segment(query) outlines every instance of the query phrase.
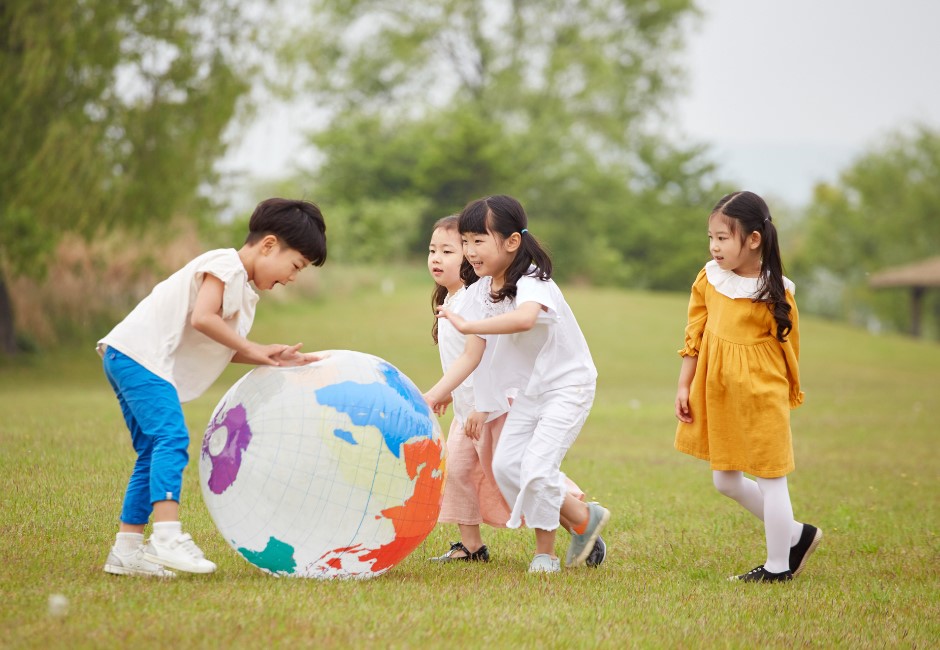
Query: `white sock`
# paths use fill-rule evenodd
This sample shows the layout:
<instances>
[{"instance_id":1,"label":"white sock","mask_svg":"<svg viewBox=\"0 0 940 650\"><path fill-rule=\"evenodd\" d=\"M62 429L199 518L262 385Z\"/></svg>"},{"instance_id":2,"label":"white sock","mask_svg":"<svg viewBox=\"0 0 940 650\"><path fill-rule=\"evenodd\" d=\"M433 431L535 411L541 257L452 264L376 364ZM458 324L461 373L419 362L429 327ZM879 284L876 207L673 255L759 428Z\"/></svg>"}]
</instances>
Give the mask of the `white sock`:
<instances>
[{"instance_id":1,"label":"white sock","mask_svg":"<svg viewBox=\"0 0 940 650\"><path fill-rule=\"evenodd\" d=\"M767 571L773 573L780 573L789 570L789 553L794 521L792 509L785 476L771 479L757 478L757 483L763 496L764 504L764 519L767 548L767 560L764 566Z\"/></svg>"},{"instance_id":2,"label":"white sock","mask_svg":"<svg viewBox=\"0 0 940 650\"><path fill-rule=\"evenodd\" d=\"M755 481L745 477L741 471L722 471L714 470L713 475L713 483L720 493L733 499L758 518L764 521L764 497L758 485ZM803 527L802 523L794 520L791 525L790 538L790 547L796 545L801 538Z\"/></svg>"},{"instance_id":3,"label":"white sock","mask_svg":"<svg viewBox=\"0 0 940 650\"><path fill-rule=\"evenodd\" d=\"M803 527L803 523L794 520L791 527L790 547L795 546L799 541L802 535Z\"/></svg>"},{"instance_id":4,"label":"white sock","mask_svg":"<svg viewBox=\"0 0 940 650\"><path fill-rule=\"evenodd\" d=\"M167 543L182 534L181 522L177 521L170 521L168 522L155 522L153 525L153 536L159 543Z\"/></svg>"},{"instance_id":5,"label":"white sock","mask_svg":"<svg viewBox=\"0 0 940 650\"><path fill-rule=\"evenodd\" d=\"M114 546L116 551L122 555L127 555L136 552L144 540L143 534L137 533L131 533L119 532L116 536L116 540Z\"/></svg>"}]
</instances>

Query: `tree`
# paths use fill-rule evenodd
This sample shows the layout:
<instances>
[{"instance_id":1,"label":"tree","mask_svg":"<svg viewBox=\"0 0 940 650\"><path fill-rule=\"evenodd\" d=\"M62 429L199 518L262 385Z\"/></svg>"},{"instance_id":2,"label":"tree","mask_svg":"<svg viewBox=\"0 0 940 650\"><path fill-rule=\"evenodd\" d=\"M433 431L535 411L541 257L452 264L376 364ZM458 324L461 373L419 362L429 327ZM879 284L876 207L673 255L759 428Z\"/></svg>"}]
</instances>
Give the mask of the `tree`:
<instances>
[{"instance_id":1,"label":"tree","mask_svg":"<svg viewBox=\"0 0 940 650\"><path fill-rule=\"evenodd\" d=\"M688 232L702 232L702 198L711 188L706 179L713 170L698 148L680 150L654 134L681 77L671 58L681 46L681 21L696 12L691 0L653 3L635 0L504 0L415 0L400 2L318 0L311 9L313 33L286 48L285 60L306 65L309 100L330 113L329 125L311 137L324 162L313 173L319 200L347 204L344 214L356 220L356 202L425 198L427 206L412 239L412 250L423 249L431 221L461 208L469 199L495 192L517 194L533 217L533 231L551 246L564 274L659 288L687 287L704 249L699 241L696 254L690 253Z\"/></svg>"},{"instance_id":2,"label":"tree","mask_svg":"<svg viewBox=\"0 0 940 650\"><path fill-rule=\"evenodd\" d=\"M922 124L890 134L881 144L861 156L841 173L837 183L818 185L807 215L806 236L794 270L805 277L812 278L820 290L810 296L811 306L830 315L862 321L873 315L903 330L909 326L906 297L899 292L874 292L867 287L867 275L889 267L910 263L934 256L940 251L940 133ZM940 306L935 300L934 311Z\"/></svg>"},{"instance_id":3,"label":"tree","mask_svg":"<svg viewBox=\"0 0 940 650\"><path fill-rule=\"evenodd\" d=\"M19 274L41 274L46 259L63 233L74 232L88 237L118 226L139 228L158 223L199 203L198 188L212 177L212 164L223 149L222 131L235 114L237 99L247 91L235 45L252 42L253 32L236 0L81 0L74 2L35 2L31 0L11 0L0 4L0 139L5 144L0 163L0 349L10 354L16 349L12 307L4 279Z\"/></svg>"}]
</instances>

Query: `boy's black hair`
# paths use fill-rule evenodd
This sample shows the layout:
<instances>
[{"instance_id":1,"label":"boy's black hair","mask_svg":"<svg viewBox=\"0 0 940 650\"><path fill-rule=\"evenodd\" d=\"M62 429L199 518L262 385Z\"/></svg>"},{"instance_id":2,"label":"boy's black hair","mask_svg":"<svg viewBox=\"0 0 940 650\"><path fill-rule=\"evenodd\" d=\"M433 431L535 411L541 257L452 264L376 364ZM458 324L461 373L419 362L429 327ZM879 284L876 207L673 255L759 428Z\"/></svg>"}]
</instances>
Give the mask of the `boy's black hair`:
<instances>
[{"instance_id":1,"label":"boy's black hair","mask_svg":"<svg viewBox=\"0 0 940 650\"><path fill-rule=\"evenodd\" d=\"M318 206L308 201L277 198L270 198L258 204L249 220L249 232L244 243L251 245L259 241L268 234L276 236L280 242L302 254L313 266L322 266L326 260L327 250L324 219Z\"/></svg>"}]
</instances>

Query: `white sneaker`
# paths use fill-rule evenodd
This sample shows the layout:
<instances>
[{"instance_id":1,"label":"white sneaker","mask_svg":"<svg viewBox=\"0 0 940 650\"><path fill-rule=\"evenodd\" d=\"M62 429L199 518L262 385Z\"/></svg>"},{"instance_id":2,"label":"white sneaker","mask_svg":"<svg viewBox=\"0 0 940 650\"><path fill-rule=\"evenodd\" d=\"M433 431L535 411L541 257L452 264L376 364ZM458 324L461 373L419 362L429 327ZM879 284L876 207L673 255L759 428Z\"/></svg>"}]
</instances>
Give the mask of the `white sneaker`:
<instances>
[{"instance_id":1,"label":"white sneaker","mask_svg":"<svg viewBox=\"0 0 940 650\"><path fill-rule=\"evenodd\" d=\"M168 542L162 544L152 535L143 549L143 557L148 561L181 571L204 574L214 572L217 568L214 563L206 559L202 551L195 543L189 534L183 533Z\"/></svg>"},{"instance_id":2,"label":"white sneaker","mask_svg":"<svg viewBox=\"0 0 940 650\"><path fill-rule=\"evenodd\" d=\"M552 573L560 571L560 562L559 558L553 558L547 554L536 554L529 566L528 571L530 573Z\"/></svg>"},{"instance_id":3,"label":"white sneaker","mask_svg":"<svg viewBox=\"0 0 940 650\"><path fill-rule=\"evenodd\" d=\"M126 555L119 554L113 546L109 553L103 571L115 575L122 575L163 578L167 579L176 577L175 573L166 569L161 565L148 561L144 557L142 545L135 551Z\"/></svg>"}]
</instances>

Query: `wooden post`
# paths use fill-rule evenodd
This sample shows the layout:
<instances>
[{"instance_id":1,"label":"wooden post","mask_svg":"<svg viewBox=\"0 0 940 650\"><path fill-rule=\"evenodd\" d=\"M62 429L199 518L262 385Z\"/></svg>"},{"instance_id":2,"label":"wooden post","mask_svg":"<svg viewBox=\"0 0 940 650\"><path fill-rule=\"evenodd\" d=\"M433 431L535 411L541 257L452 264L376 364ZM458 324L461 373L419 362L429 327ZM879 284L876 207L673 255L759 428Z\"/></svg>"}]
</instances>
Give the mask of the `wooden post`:
<instances>
[{"instance_id":1,"label":"wooden post","mask_svg":"<svg viewBox=\"0 0 940 650\"><path fill-rule=\"evenodd\" d=\"M921 336L921 324L923 301L926 288L923 286L913 286L911 294L912 299L911 306L911 335L916 338Z\"/></svg>"}]
</instances>

